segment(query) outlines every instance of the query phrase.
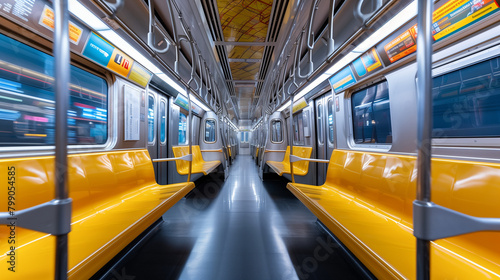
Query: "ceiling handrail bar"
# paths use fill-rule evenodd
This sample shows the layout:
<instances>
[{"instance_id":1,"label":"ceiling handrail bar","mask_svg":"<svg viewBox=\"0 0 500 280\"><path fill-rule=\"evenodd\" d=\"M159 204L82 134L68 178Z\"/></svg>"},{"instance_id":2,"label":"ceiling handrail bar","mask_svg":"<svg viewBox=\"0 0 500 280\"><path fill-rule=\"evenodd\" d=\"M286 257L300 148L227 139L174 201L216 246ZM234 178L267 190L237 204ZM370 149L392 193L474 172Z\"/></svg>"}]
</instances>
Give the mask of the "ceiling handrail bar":
<instances>
[{"instance_id":1,"label":"ceiling handrail bar","mask_svg":"<svg viewBox=\"0 0 500 280\"><path fill-rule=\"evenodd\" d=\"M331 0L330 2L329 13L329 26L327 40L327 44L328 52L327 57L329 57L334 51L334 30L333 25L335 13L335 0Z\"/></svg>"}]
</instances>

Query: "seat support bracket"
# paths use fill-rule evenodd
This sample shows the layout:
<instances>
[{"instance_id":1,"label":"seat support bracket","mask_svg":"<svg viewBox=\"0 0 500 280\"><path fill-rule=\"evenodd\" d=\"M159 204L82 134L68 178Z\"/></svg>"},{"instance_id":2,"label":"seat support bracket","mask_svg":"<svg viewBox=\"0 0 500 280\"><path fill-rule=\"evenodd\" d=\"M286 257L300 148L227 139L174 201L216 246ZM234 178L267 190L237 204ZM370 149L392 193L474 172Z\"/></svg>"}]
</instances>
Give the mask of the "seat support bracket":
<instances>
[{"instance_id":1,"label":"seat support bracket","mask_svg":"<svg viewBox=\"0 0 500 280\"><path fill-rule=\"evenodd\" d=\"M435 240L480 231L500 231L500 218L483 218L470 216L436 204L431 202L423 202L417 200L413 202L413 214L414 236L420 239L429 240Z\"/></svg>"},{"instance_id":2,"label":"seat support bracket","mask_svg":"<svg viewBox=\"0 0 500 280\"><path fill-rule=\"evenodd\" d=\"M20 227L46 233L53 235L59 235L68 234L71 230L71 217L72 201L71 197L66 199L54 199L48 202L25 209L17 211L3 212L0 213L0 224L6 225L12 227L11 230L16 227Z\"/></svg>"}]
</instances>

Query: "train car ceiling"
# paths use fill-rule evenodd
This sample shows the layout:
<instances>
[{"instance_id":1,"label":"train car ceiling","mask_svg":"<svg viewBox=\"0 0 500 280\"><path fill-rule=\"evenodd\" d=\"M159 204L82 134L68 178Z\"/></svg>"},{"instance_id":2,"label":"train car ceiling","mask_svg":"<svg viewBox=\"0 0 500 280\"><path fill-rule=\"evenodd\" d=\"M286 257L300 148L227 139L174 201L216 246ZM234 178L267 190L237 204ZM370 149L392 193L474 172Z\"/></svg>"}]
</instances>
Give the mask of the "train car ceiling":
<instances>
[{"instance_id":1,"label":"train car ceiling","mask_svg":"<svg viewBox=\"0 0 500 280\"><path fill-rule=\"evenodd\" d=\"M186 95L186 87L204 105L215 112L227 115L230 120L255 120L264 114L273 112L285 104L291 94L303 96L319 85L324 88L328 85L327 78L337 71L336 67L351 59L375 37L380 38L381 33L388 33L383 24L408 5L409 1L364 1L350 0L333 2L324 0L308 1L287 0L283 1L265 0L261 1L243 0L236 1L218 0L182 1L178 0L160 1L128 0L120 10L114 11L108 1L72 0L70 9L100 35L140 63L154 75L151 82L154 87L175 97L178 93ZM148 30L152 31L152 45L148 45ZM411 18L413 13L404 12L404 16ZM391 20L391 26L400 26ZM341 16L354 13L353 17ZM391 14L385 13L390 6ZM377 36L369 37L370 32ZM148 20L151 12L152 21ZM364 32L368 26L370 31Z\"/></svg>"}]
</instances>

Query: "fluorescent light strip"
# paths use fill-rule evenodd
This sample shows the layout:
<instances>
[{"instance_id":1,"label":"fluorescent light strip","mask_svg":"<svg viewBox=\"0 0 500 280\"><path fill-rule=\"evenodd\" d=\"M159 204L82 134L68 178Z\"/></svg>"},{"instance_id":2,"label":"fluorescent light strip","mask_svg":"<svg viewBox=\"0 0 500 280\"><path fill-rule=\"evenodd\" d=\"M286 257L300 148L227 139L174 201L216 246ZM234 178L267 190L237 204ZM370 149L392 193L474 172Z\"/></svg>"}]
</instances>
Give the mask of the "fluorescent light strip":
<instances>
[{"instance_id":1,"label":"fluorescent light strip","mask_svg":"<svg viewBox=\"0 0 500 280\"><path fill-rule=\"evenodd\" d=\"M106 24L77 0L68 0L69 12L96 31L104 38L116 46L120 46L121 50L143 66L171 86L180 93L184 92L186 90L165 74L153 63L134 48L113 30L109 28Z\"/></svg>"},{"instance_id":2,"label":"fluorescent light strip","mask_svg":"<svg viewBox=\"0 0 500 280\"><path fill-rule=\"evenodd\" d=\"M288 107L290 107L291 101L290 99L289 101L280 107L277 111L280 112L287 108Z\"/></svg>"},{"instance_id":3,"label":"fluorescent light strip","mask_svg":"<svg viewBox=\"0 0 500 280\"><path fill-rule=\"evenodd\" d=\"M383 39L406 23L411 19L417 15L417 1L415 0L411 3L385 24L369 37L361 43L353 50L332 66L297 94L294 98L298 100L320 84L346 66ZM284 110L287 107L285 103L278 111ZM288 107L291 104L287 103Z\"/></svg>"},{"instance_id":4,"label":"fluorescent light strip","mask_svg":"<svg viewBox=\"0 0 500 280\"><path fill-rule=\"evenodd\" d=\"M201 108L206 111L210 111L212 110L207 107L200 101L195 97L192 94L191 97L191 101Z\"/></svg>"}]
</instances>

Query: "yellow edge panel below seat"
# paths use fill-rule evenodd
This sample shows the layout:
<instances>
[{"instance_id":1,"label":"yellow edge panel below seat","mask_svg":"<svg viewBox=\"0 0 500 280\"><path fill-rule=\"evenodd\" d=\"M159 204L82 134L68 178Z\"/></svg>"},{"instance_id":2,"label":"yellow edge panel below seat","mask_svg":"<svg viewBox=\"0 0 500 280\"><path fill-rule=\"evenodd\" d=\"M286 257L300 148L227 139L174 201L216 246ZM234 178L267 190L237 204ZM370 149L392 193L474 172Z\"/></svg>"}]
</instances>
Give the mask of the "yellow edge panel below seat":
<instances>
[{"instance_id":1,"label":"yellow edge panel below seat","mask_svg":"<svg viewBox=\"0 0 500 280\"><path fill-rule=\"evenodd\" d=\"M284 160L280 162L274 161L268 161L266 162L280 177L284 174L291 174L290 161L290 147L288 145L284 156ZM293 164L294 170L294 175L304 176L308 174L309 161L298 161ZM307 147L297 146L293 148L293 155L303 158L310 158L312 151L312 147Z\"/></svg>"},{"instance_id":2,"label":"yellow edge panel below seat","mask_svg":"<svg viewBox=\"0 0 500 280\"><path fill-rule=\"evenodd\" d=\"M416 182L415 157L399 155L336 150L332 153L325 185L319 186L289 183L287 187L298 198L380 279L416 279L416 240L413 235L412 214L412 204L416 196ZM432 200L438 204L466 214L481 217L498 217L500 212L498 200L500 196L500 164L433 158L432 163ZM431 243L431 279L500 279L500 232L479 232L435 241Z\"/></svg>"},{"instance_id":3,"label":"yellow edge panel below seat","mask_svg":"<svg viewBox=\"0 0 500 280\"><path fill-rule=\"evenodd\" d=\"M207 175L217 168L221 163L219 160L213 161L204 161L201 152L199 145L192 145L192 156L193 154L192 163L192 167L191 174L200 173L204 173L202 174ZM189 161L181 160L176 160L177 172L181 175L187 175L189 172ZM189 146L175 146L172 147L175 157L181 157L189 154Z\"/></svg>"},{"instance_id":4,"label":"yellow edge panel below seat","mask_svg":"<svg viewBox=\"0 0 500 280\"><path fill-rule=\"evenodd\" d=\"M88 279L113 257L194 187L194 183L182 183L162 186L156 184L153 167L147 150L123 151L69 155L68 174L69 195L73 199L72 212L72 230L69 234L69 278L74 279ZM54 279L55 247L55 237L50 235L21 228L16 228L16 273L7 270L6 254L10 245L6 241L11 233L4 226L0 228L0 264L0 279ZM7 170L8 166L16 166L16 210L25 209L54 199L54 157L31 157L33 158L0 159L0 169ZM0 180L7 181L7 172L0 172ZM0 200L6 201L7 192L0 192Z\"/></svg>"}]
</instances>

